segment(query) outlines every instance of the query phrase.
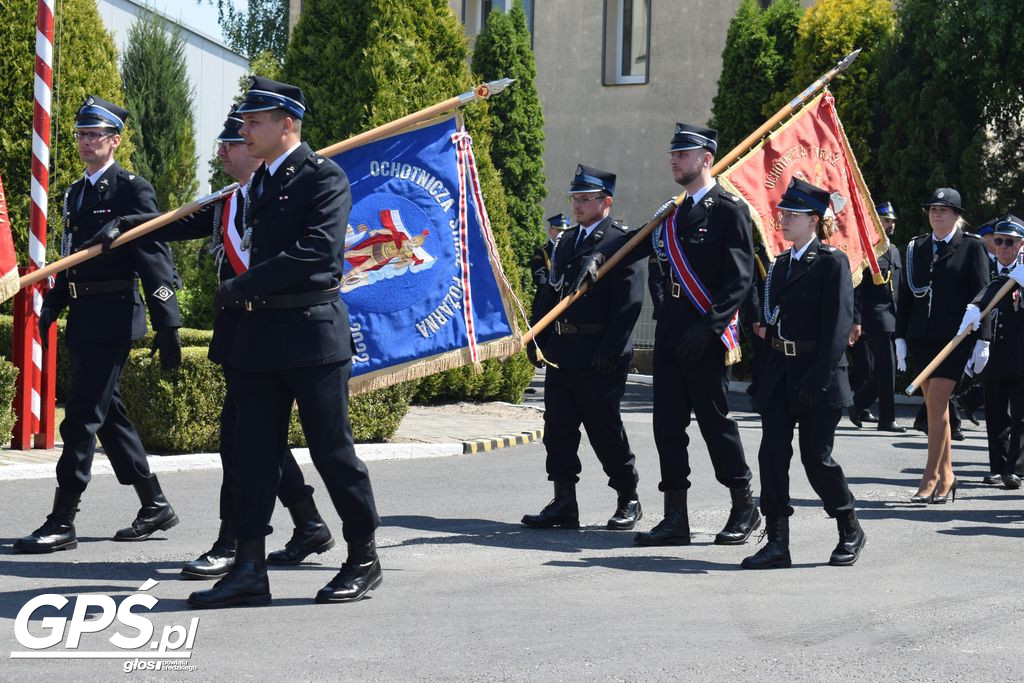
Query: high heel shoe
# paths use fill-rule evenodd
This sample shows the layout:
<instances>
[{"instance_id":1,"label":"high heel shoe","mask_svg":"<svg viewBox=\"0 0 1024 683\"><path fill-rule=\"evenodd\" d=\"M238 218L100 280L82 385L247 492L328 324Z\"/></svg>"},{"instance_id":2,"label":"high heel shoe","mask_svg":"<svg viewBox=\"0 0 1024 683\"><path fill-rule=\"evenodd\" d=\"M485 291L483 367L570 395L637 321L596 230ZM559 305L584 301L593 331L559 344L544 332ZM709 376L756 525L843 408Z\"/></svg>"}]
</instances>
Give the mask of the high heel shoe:
<instances>
[{"instance_id":1,"label":"high heel shoe","mask_svg":"<svg viewBox=\"0 0 1024 683\"><path fill-rule=\"evenodd\" d=\"M954 477L952 485L945 495L940 496L936 496L933 491L933 499L931 502L934 504L946 504L948 499L950 503L955 502L956 492L958 485L958 480Z\"/></svg>"},{"instance_id":2,"label":"high heel shoe","mask_svg":"<svg viewBox=\"0 0 1024 683\"><path fill-rule=\"evenodd\" d=\"M925 495L917 494L911 497L910 502L917 504L931 504L935 501L936 493L937 486L929 495Z\"/></svg>"}]
</instances>

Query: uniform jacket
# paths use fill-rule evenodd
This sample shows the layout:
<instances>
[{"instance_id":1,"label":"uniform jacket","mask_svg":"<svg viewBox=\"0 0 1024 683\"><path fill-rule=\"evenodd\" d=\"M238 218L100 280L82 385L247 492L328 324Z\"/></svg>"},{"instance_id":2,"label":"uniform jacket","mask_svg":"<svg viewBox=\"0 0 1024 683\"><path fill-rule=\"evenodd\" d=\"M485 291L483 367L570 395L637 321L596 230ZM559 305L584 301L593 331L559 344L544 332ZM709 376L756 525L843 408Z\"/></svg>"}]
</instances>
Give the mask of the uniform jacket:
<instances>
[{"instance_id":1,"label":"uniform jacket","mask_svg":"<svg viewBox=\"0 0 1024 683\"><path fill-rule=\"evenodd\" d=\"M125 245L89 260L57 275L54 287L44 298L44 305L58 312L70 306L65 339L69 346L97 343L116 343L140 338L146 334L146 312L138 289L72 297L70 284L139 279L142 283L152 325L156 329L180 327L182 323L176 295L179 284L170 250L165 242L153 240ZM64 197L64 230L70 253L76 252L109 221L117 217L138 213L151 213L157 210L155 192L150 183L138 175L128 173L116 161L102 175L95 185L96 195L77 206L87 180L83 177L69 187Z\"/></svg>"},{"instance_id":2,"label":"uniform jacket","mask_svg":"<svg viewBox=\"0 0 1024 683\"><path fill-rule=\"evenodd\" d=\"M989 318L994 318L989 360L984 371L984 378L1003 379L1024 379L1024 292L1015 284L1010 293L1003 297ZM992 279L987 287L972 302L982 310L991 302L995 295L1008 280L1006 276L1001 275Z\"/></svg>"},{"instance_id":3,"label":"uniform jacket","mask_svg":"<svg viewBox=\"0 0 1024 683\"><path fill-rule=\"evenodd\" d=\"M632 330L639 316L643 300L641 266L637 261L623 261L599 281L579 300L566 310L558 321L571 324L604 325L603 331L596 334L555 334L554 325L546 329L542 339L538 340L547 358L565 370L590 369L594 357L599 356L625 366L632 357ZM560 235L554 249L550 282L539 290L535 299L533 321L539 320L568 292L579 272L582 258L598 250L605 254L622 242L627 230L606 216L593 230L590 236L577 248L580 229L578 225Z\"/></svg>"},{"instance_id":4,"label":"uniform jacket","mask_svg":"<svg viewBox=\"0 0 1024 683\"><path fill-rule=\"evenodd\" d=\"M686 257L711 295L712 307L706 315L700 313L683 292L674 297L672 283L667 279L672 270L670 262L661 263L666 278L663 284L663 299L658 314L655 343L674 343L693 324L706 325L717 337L724 333L726 327L746 297L751 286L754 267L751 217L746 205L737 197L724 190L716 183L677 223L679 240ZM654 252L650 241L645 241L643 257ZM660 239L665 240L666 231L661 227Z\"/></svg>"},{"instance_id":5,"label":"uniform jacket","mask_svg":"<svg viewBox=\"0 0 1024 683\"><path fill-rule=\"evenodd\" d=\"M347 176L337 164L314 153L307 143L303 143L285 159L272 177L262 165L252 179L246 224L251 230L249 270L222 284L218 299L244 299L262 295L296 294L328 290L339 286L342 273L345 230L352 202ZM243 311L227 362L233 367L245 371L266 371L347 361L352 355L348 311L340 296L332 302L304 307Z\"/></svg>"},{"instance_id":6,"label":"uniform jacket","mask_svg":"<svg viewBox=\"0 0 1024 683\"><path fill-rule=\"evenodd\" d=\"M840 250L820 243L815 237L801 259L793 264L792 271L787 280L786 274L790 264L791 250L778 255L766 286L769 313L780 307L775 324L770 327L766 341L776 338L797 342L816 342L815 350L789 357L774 349L767 352L760 370L756 399L761 406L771 400L779 382L785 382L790 413L794 415L809 411L801 407L797 397L798 390L812 392L822 397L816 408L829 409L851 405L852 397L846 370L845 351L853 324L853 288L848 259Z\"/></svg>"},{"instance_id":7,"label":"uniform jacket","mask_svg":"<svg viewBox=\"0 0 1024 683\"><path fill-rule=\"evenodd\" d=\"M965 307L989 283L990 263L983 241L975 235L958 229L951 238L948 249L942 257L933 256L931 232L914 238L910 246L910 262L908 266L905 252L895 332L896 338L947 341L956 335ZM976 338L990 339L991 321L986 318L978 332L963 342L973 344ZM930 316L928 294L920 298L915 297L910 288L912 278L915 287L932 286Z\"/></svg>"},{"instance_id":8,"label":"uniform jacket","mask_svg":"<svg viewBox=\"0 0 1024 683\"><path fill-rule=\"evenodd\" d=\"M888 282L878 285L874 284L869 270L865 269L860 284L854 289L855 305L855 319L865 333L894 332L896 324L896 314L902 274L902 257L897 247L890 244L888 250L877 259L883 278L889 278Z\"/></svg>"}]
</instances>

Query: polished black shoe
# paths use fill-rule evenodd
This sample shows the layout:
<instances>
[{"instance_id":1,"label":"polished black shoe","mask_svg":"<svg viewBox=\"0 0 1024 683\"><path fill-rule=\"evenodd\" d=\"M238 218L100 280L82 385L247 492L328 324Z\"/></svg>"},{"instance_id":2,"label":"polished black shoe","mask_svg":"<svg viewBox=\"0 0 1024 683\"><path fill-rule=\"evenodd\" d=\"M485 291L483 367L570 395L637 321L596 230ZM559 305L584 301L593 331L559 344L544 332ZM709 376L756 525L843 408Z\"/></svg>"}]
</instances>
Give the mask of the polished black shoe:
<instances>
[{"instance_id":1,"label":"polished black shoe","mask_svg":"<svg viewBox=\"0 0 1024 683\"><path fill-rule=\"evenodd\" d=\"M580 529L578 505L575 490L575 482L554 482L554 498L536 515L524 515L520 523L530 528L550 528L559 527L565 529Z\"/></svg>"},{"instance_id":2,"label":"polished black shoe","mask_svg":"<svg viewBox=\"0 0 1024 683\"><path fill-rule=\"evenodd\" d=\"M882 423L880 422L876 428L878 431L896 433L902 434L907 432L907 428L895 422L887 423Z\"/></svg>"},{"instance_id":3,"label":"polished black shoe","mask_svg":"<svg viewBox=\"0 0 1024 683\"><path fill-rule=\"evenodd\" d=\"M14 551L18 553L33 554L41 554L64 550L71 550L77 548L78 543L73 522L77 512L80 496L68 494L58 487L55 493L52 511L42 526L29 535L16 540L13 544Z\"/></svg>"},{"instance_id":4,"label":"polished black shoe","mask_svg":"<svg viewBox=\"0 0 1024 683\"><path fill-rule=\"evenodd\" d=\"M953 404L962 417L966 418L976 426L980 425L975 413L980 406L974 407L968 402L962 394L955 394L950 398Z\"/></svg>"},{"instance_id":5,"label":"polished black shoe","mask_svg":"<svg viewBox=\"0 0 1024 683\"><path fill-rule=\"evenodd\" d=\"M1010 490L1016 490L1020 489L1022 485L1022 481L1021 477L1015 474L1011 474L1003 477L1003 488Z\"/></svg>"},{"instance_id":6,"label":"polished black shoe","mask_svg":"<svg viewBox=\"0 0 1024 683\"><path fill-rule=\"evenodd\" d=\"M142 506L131 526L117 531L114 537L115 541L142 541L147 539L158 530L167 530L177 525L179 521L173 509L162 492L156 476L152 474L134 485Z\"/></svg>"},{"instance_id":7,"label":"polished black shoe","mask_svg":"<svg viewBox=\"0 0 1024 683\"><path fill-rule=\"evenodd\" d=\"M348 557L335 577L317 593L315 599L317 603L342 603L353 602L363 599L369 591L378 588L382 582L382 569L376 552L374 536L371 536L360 543L348 543Z\"/></svg>"},{"instance_id":8,"label":"polished black shoe","mask_svg":"<svg viewBox=\"0 0 1024 683\"><path fill-rule=\"evenodd\" d=\"M271 552L267 558L268 565L297 565L313 553L321 554L334 547L335 541L327 525L319 514L311 495L288 508L294 524L294 530L291 538L286 544L284 549Z\"/></svg>"},{"instance_id":9,"label":"polished black shoe","mask_svg":"<svg viewBox=\"0 0 1024 683\"><path fill-rule=\"evenodd\" d=\"M228 574L217 582L212 588L191 593L186 602L190 607L200 609L209 609L239 606L258 606L271 604L271 597L265 559L265 539L262 537L238 543L234 566Z\"/></svg>"},{"instance_id":10,"label":"polished black shoe","mask_svg":"<svg viewBox=\"0 0 1024 683\"><path fill-rule=\"evenodd\" d=\"M746 558L741 562L741 567L745 569L764 569L789 568L792 564L789 548L789 518L767 516L765 532L769 541L753 555Z\"/></svg>"},{"instance_id":11,"label":"polished black shoe","mask_svg":"<svg viewBox=\"0 0 1024 683\"><path fill-rule=\"evenodd\" d=\"M858 521L855 510L836 516L839 537L839 541L830 558L829 564L833 566L850 566L856 562L866 541L866 536Z\"/></svg>"},{"instance_id":12,"label":"polished black shoe","mask_svg":"<svg viewBox=\"0 0 1024 683\"><path fill-rule=\"evenodd\" d=\"M878 422L878 419L869 409L865 408L859 410L859 419L863 422L869 422L871 423Z\"/></svg>"},{"instance_id":13,"label":"polished black shoe","mask_svg":"<svg viewBox=\"0 0 1024 683\"><path fill-rule=\"evenodd\" d=\"M965 436L962 431L960 427L952 427L951 430L951 440L960 442L965 440Z\"/></svg>"},{"instance_id":14,"label":"polished black shoe","mask_svg":"<svg viewBox=\"0 0 1024 683\"><path fill-rule=\"evenodd\" d=\"M860 409L855 406L848 407L848 415L849 419L853 425L859 428L863 427L863 423L860 414Z\"/></svg>"},{"instance_id":15,"label":"polished black shoe","mask_svg":"<svg viewBox=\"0 0 1024 683\"><path fill-rule=\"evenodd\" d=\"M234 564L236 551L236 544L233 531L233 526L229 520L222 520L218 537L211 549L194 560L185 564L182 568L181 575L187 579L196 579L200 580L221 578L229 573Z\"/></svg>"},{"instance_id":16,"label":"polished black shoe","mask_svg":"<svg viewBox=\"0 0 1024 683\"><path fill-rule=\"evenodd\" d=\"M732 504L729 517L723 530L716 535L714 543L721 545L736 545L745 543L753 532L761 523L761 517L754 502L751 489L748 485L742 488L730 489Z\"/></svg>"},{"instance_id":17,"label":"polished black shoe","mask_svg":"<svg viewBox=\"0 0 1024 683\"><path fill-rule=\"evenodd\" d=\"M624 492L619 492L618 497L616 510L606 524L608 530L632 530L637 522L643 517L642 507L638 499L637 490L633 490Z\"/></svg>"},{"instance_id":18,"label":"polished black shoe","mask_svg":"<svg viewBox=\"0 0 1024 683\"><path fill-rule=\"evenodd\" d=\"M691 543L687 506L687 489L664 491L664 518L649 532L641 532L634 535L634 544L642 546L683 546Z\"/></svg>"},{"instance_id":19,"label":"polished black shoe","mask_svg":"<svg viewBox=\"0 0 1024 683\"><path fill-rule=\"evenodd\" d=\"M999 486L1003 485L1004 481L1003 475L997 474L988 474L983 479L983 483L989 485L994 485Z\"/></svg>"},{"instance_id":20,"label":"polished black shoe","mask_svg":"<svg viewBox=\"0 0 1024 683\"><path fill-rule=\"evenodd\" d=\"M951 487L944 495L940 496L937 494L938 486L936 486L936 492L933 492L933 497L932 504L943 504L955 502L958 485L958 481L956 477L954 477Z\"/></svg>"}]
</instances>

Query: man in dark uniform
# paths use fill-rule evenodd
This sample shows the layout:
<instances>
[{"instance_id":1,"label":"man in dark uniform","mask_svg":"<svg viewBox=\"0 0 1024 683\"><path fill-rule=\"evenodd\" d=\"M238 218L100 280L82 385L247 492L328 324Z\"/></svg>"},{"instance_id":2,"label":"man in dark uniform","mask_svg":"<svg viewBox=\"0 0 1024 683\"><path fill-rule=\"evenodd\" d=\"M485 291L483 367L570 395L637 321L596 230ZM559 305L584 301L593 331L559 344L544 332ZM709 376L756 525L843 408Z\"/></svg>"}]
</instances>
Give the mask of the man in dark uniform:
<instances>
[{"instance_id":1,"label":"man in dark uniform","mask_svg":"<svg viewBox=\"0 0 1024 683\"><path fill-rule=\"evenodd\" d=\"M1024 311L1021 304L1021 292L1018 287L1001 300L992 314L993 331L988 360L984 372L985 415L990 465L990 472L983 481L988 484L1001 484L1008 489L1019 489L1024 475L1024 367L1023 341L1024 337ZM996 256L993 283L969 305L959 332L965 331L969 324L976 329L980 320L980 309L987 305L1012 271L1018 266L1024 229L1024 221L1009 213L995 223L993 240Z\"/></svg>"},{"instance_id":2,"label":"man in dark uniform","mask_svg":"<svg viewBox=\"0 0 1024 683\"><path fill-rule=\"evenodd\" d=\"M253 156L265 160L252 177L243 217L245 227L241 247L249 253L249 269L219 287L217 306L243 309L226 363L232 367L237 411L234 448L245 457L245 466L236 469L235 514L237 545L235 563L230 573L209 590L194 592L188 599L189 606L207 608L246 604L268 604L270 599L264 548L280 478L292 405L295 401L313 460L342 519L349 554L338 575L316 594L317 602L349 602L362 599L383 580L373 534L379 523L367 466L356 456L348 415L348 388L352 350L347 310L340 296L345 232L352 199L346 175L337 164L314 153L301 139L301 123L306 112L305 98L298 87L255 76L238 112L245 122L239 131Z\"/></svg>"},{"instance_id":3,"label":"man in dark uniform","mask_svg":"<svg viewBox=\"0 0 1024 683\"><path fill-rule=\"evenodd\" d=\"M249 253L240 249L243 227L242 208L248 193L248 182L261 160L251 156L239 131L243 122L232 106L218 139L217 155L225 170L241 187L223 200L209 204L205 209L182 219L153 233L154 240L175 241L205 238L210 240L209 248L219 262L219 281L224 282L247 270ZM220 417L220 452L223 474L219 500L220 526L218 537L210 550L184 565L181 574L188 579L219 578L227 574L234 563L236 545L233 519L234 473L240 461L233 447L236 418L233 373L227 362L234 335L243 311L232 307L216 311L209 353L210 360L222 366L224 371L226 391ZM291 450L286 450L278 496L295 523L293 534L283 550L271 552L268 557L269 564L296 565L311 554L327 552L336 543L316 508L311 487L307 485ZM94 239L108 249L123 229L133 228L160 214L139 214L113 219Z\"/></svg>"},{"instance_id":4,"label":"man in dark uniform","mask_svg":"<svg viewBox=\"0 0 1024 683\"><path fill-rule=\"evenodd\" d=\"M551 257L555 242L560 234L570 228L570 218L561 213L548 217L547 240L543 245L536 248L530 260L530 269L534 284L538 288L547 284L551 267Z\"/></svg>"},{"instance_id":5,"label":"man in dark uniform","mask_svg":"<svg viewBox=\"0 0 1024 683\"><path fill-rule=\"evenodd\" d=\"M134 486L143 506L130 526L115 533L114 540L138 541L178 524L178 519L149 468L143 446L120 398L119 379L133 342L146 334L146 311L137 286L141 279L163 369L174 369L180 362L178 330L182 323L175 292L177 278L169 248L164 242L152 241L104 254L57 275L54 288L45 295L39 317L42 340L64 307L70 307L65 338L70 356L71 370L65 414L60 430L64 445L56 470L58 483L53 508L45 524L30 535L14 542L16 552L43 553L78 547L73 523L79 501L91 478L91 468L97 436L121 484ZM114 159L128 111L99 97L88 96L76 115L75 131L80 159L86 164L84 177L72 184L64 194L62 256L80 250L113 216L156 211L155 189L143 178L125 171Z\"/></svg>"},{"instance_id":6,"label":"man in dark uniform","mask_svg":"<svg viewBox=\"0 0 1024 683\"><path fill-rule=\"evenodd\" d=\"M906 428L895 422L895 360L893 342L897 305L896 294L900 291L899 284L902 258L897 247L890 242L887 251L877 258L883 280L882 284L874 284L869 270L863 270L861 283L854 289L855 303L855 336L859 325L859 338L854 348L860 347L860 353L850 353L855 363L867 366L866 380L854 393L853 404L848 411L849 417L855 426L861 427L872 403L878 399L879 409L877 430L896 433L906 433ZM894 234L896 214L890 201L875 207L889 240Z\"/></svg>"},{"instance_id":7,"label":"man in dark uniform","mask_svg":"<svg viewBox=\"0 0 1024 683\"><path fill-rule=\"evenodd\" d=\"M732 505L729 520L714 541L719 544L743 544L761 521L750 488L751 472L746 463L736 422L728 417L727 387L727 362L739 360L737 313L751 286L754 267L750 212L739 198L723 190L712 178L711 169L717 149L717 132L710 129L678 122L670 147L673 180L684 187L688 196L655 232L636 258L656 253L664 273L664 300L659 311L654 344L654 433L662 470L659 488L665 494L665 518L650 531L635 535L637 545L688 545L690 541L687 501L690 473L687 429L692 411L709 450L717 480L731 491Z\"/></svg>"},{"instance_id":8,"label":"man in dark uniform","mask_svg":"<svg viewBox=\"0 0 1024 683\"><path fill-rule=\"evenodd\" d=\"M631 332L642 307L642 280L639 263L620 264L597 283L537 340L552 365L547 368L544 381L546 470L554 488L554 498L538 515L525 515L521 522L529 528L580 528L575 486L583 466L578 455L581 423L618 499L616 509L606 526L614 530L631 530L643 515L637 492L638 474L619 411L632 353ZM554 247L550 277L535 299L534 318L535 322L595 272L603 257L602 246L617 244L627 230L610 217L616 178L613 173L578 165L569 192L577 227L561 233Z\"/></svg>"}]
</instances>

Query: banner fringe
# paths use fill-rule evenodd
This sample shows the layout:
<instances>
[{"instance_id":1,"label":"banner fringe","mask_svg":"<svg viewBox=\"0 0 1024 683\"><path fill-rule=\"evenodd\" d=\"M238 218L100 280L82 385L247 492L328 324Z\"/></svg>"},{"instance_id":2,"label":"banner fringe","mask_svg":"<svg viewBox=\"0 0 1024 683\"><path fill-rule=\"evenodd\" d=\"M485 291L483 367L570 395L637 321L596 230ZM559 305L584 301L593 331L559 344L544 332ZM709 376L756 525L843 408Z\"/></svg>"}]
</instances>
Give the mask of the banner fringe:
<instances>
[{"instance_id":1,"label":"banner fringe","mask_svg":"<svg viewBox=\"0 0 1024 683\"><path fill-rule=\"evenodd\" d=\"M0 278L0 301L5 301L13 297L20 289L19 283L20 281L17 265Z\"/></svg>"}]
</instances>

